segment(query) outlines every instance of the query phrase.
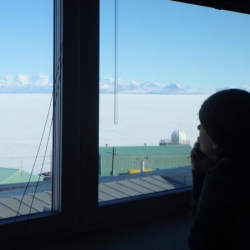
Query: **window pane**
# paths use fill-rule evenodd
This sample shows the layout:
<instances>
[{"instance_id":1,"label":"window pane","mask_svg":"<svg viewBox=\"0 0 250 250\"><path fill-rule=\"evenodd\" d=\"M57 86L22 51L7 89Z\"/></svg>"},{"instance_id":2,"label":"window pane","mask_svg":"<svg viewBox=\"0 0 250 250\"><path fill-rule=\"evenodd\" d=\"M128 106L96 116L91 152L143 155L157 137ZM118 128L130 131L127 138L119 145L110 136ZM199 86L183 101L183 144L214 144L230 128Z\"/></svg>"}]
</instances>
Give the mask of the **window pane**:
<instances>
[{"instance_id":1,"label":"window pane","mask_svg":"<svg viewBox=\"0 0 250 250\"><path fill-rule=\"evenodd\" d=\"M191 182L190 151L198 136L197 126L199 122L197 114L202 103L208 96L222 89L234 87L250 90L250 74L248 69L250 65L250 36L248 29L250 22L249 16L241 14L162 0L154 1L150 0L136 1L121 0L117 1L101 0L100 23L100 126L99 152L100 156L99 173L99 202L130 197L190 186Z\"/></svg>"},{"instance_id":2,"label":"window pane","mask_svg":"<svg viewBox=\"0 0 250 250\"><path fill-rule=\"evenodd\" d=\"M49 0L40 1L22 0L24 1L13 0L8 1L0 1L0 29L2 34L0 50L0 66L1 70L0 75L0 192L0 219L41 212L51 210L51 206L52 194L51 189L52 163L52 103L53 79L52 75L53 71L53 1Z\"/></svg>"}]
</instances>

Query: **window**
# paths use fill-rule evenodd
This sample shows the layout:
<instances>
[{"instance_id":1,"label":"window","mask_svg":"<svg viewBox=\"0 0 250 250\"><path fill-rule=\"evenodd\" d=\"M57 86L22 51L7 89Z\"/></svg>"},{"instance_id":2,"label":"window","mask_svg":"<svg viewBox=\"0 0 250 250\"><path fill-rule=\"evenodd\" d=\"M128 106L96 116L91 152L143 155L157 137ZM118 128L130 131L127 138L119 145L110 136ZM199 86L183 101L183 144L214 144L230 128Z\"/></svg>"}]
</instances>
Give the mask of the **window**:
<instances>
[{"instance_id":1,"label":"window","mask_svg":"<svg viewBox=\"0 0 250 250\"><path fill-rule=\"evenodd\" d=\"M158 192L184 188L192 185L190 159L190 151L198 136L197 126L199 122L197 114L202 103L208 96L221 89L234 87L250 90L249 73L250 59L250 35L247 31L250 23L249 16L227 11L219 11L214 9L162 0L154 1L148 0L138 1L116 0L102 0L100 4L100 117L99 140L99 201L101 205L107 201L121 201L125 198L135 197L145 194L154 194Z\"/></svg>"}]
</instances>

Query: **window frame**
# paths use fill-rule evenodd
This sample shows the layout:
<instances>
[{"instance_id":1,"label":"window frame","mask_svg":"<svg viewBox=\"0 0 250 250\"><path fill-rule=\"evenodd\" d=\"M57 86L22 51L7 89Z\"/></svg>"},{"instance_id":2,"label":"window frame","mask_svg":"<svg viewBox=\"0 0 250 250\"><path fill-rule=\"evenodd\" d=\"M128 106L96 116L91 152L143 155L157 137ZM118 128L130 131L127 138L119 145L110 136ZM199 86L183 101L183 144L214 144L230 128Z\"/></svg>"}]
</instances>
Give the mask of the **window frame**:
<instances>
[{"instance_id":1,"label":"window frame","mask_svg":"<svg viewBox=\"0 0 250 250\"><path fill-rule=\"evenodd\" d=\"M61 82L58 98L59 109L54 109L56 122L54 122L53 161L55 169L53 184L53 193L55 197L53 203L54 211L30 215L29 221L25 215L21 217L14 223L9 223L12 219L6 221L0 227L1 242L0 249L12 249L13 246L18 245L18 249L28 249L51 241L60 240L82 233L140 222L146 220L181 213L188 213L191 199L191 188L178 189L168 192L157 193L153 195L143 196L118 202L107 203L103 205L98 204L98 179L99 123L99 0L84 1L78 0L54 0L54 76L55 82ZM207 5L203 1L179 1ZM250 13L248 8L246 12Z\"/></svg>"}]
</instances>

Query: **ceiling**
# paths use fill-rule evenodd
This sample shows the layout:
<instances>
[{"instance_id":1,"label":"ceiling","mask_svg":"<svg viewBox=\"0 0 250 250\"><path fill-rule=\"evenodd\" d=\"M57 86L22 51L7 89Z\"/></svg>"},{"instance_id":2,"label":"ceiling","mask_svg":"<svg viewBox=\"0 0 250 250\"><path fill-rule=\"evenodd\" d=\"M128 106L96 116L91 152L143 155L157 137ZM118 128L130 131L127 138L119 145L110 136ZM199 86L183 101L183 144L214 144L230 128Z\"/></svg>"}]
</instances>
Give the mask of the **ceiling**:
<instances>
[{"instance_id":1,"label":"ceiling","mask_svg":"<svg viewBox=\"0 0 250 250\"><path fill-rule=\"evenodd\" d=\"M182 2L186 3L193 4L210 7L218 9L220 9L238 12L249 14L250 14L250 1L242 0L216 0L218 1L212 0L171 0L173 1Z\"/></svg>"}]
</instances>

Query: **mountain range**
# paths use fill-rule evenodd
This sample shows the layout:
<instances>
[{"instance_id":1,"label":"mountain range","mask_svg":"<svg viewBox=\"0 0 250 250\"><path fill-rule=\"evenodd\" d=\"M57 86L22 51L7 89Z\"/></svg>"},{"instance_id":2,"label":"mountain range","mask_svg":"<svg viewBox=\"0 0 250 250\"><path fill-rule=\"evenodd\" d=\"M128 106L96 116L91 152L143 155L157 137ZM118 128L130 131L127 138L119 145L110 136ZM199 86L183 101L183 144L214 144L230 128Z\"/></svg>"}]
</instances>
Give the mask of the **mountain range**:
<instances>
[{"instance_id":1,"label":"mountain range","mask_svg":"<svg viewBox=\"0 0 250 250\"><path fill-rule=\"evenodd\" d=\"M140 83L136 81L131 81L120 79L118 79L118 93L121 94L174 94L178 95L191 94L211 94L221 89L195 89L181 84L176 82L168 83L146 82ZM53 85L53 78L51 75L38 74L34 75L16 75L0 76L0 93L52 93ZM110 94L114 93L114 79L112 78L100 79L100 94ZM239 88L250 91L250 86L245 85ZM222 89L233 88L234 86L220 88Z\"/></svg>"},{"instance_id":2,"label":"mountain range","mask_svg":"<svg viewBox=\"0 0 250 250\"><path fill-rule=\"evenodd\" d=\"M211 94L223 89L236 88L246 89L244 90L250 91L250 85L240 86L242 87L236 86L228 86L220 88L203 89L201 88L197 89L186 86L176 82L169 83L165 83L147 82L139 83L136 81L129 81L118 79L118 93L125 94L161 94L184 95L192 95ZM114 93L114 79L110 78L106 79L101 79L100 84L100 93L106 94L110 94Z\"/></svg>"},{"instance_id":3,"label":"mountain range","mask_svg":"<svg viewBox=\"0 0 250 250\"><path fill-rule=\"evenodd\" d=\"M53 77L48 75L41 74L31 75L23 75L19 74L21 75L14 75L0 76L0 93L52 93L53 85Z\"/></svg>"}]
</instances>

